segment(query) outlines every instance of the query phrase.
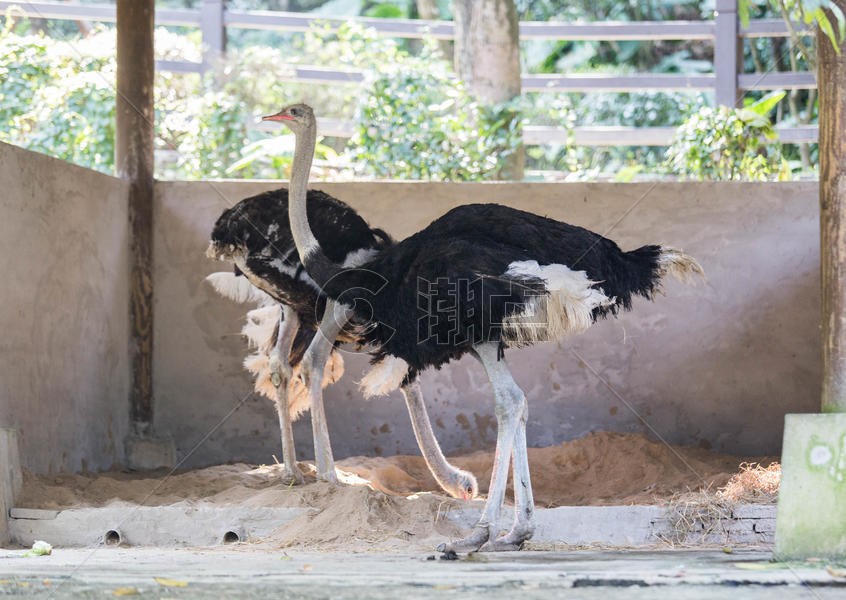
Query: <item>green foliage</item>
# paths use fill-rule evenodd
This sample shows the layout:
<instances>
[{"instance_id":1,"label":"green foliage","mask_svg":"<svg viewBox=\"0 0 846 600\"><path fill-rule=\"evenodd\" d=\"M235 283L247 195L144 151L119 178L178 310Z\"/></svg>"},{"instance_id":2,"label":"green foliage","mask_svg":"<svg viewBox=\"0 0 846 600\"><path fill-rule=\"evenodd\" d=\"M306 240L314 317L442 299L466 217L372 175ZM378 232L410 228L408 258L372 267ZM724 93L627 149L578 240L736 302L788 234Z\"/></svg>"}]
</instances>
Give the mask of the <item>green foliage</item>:
<instances>
[{"instance_id":1,"label":"green foliage","mask_svg":"<svg viewBox=\"0 0 846 600\"><path fill-rule=\"evenodd\" d=\"M282 177L286 178L290 177L295 141L293 134L289 134L260 140L247 145L242 152L243 156L226 171L227 175L232 175L244 169L250 169L254 176L274 178ZM327 164L337 165L338 155L334 149L318 141L315 148L315 155L312 171L317 177Z\"/></svg>"},{"instance_id":2,"label":"green foliage","mask_svg":"<svg viewBox=\"0 0 846 600\"><path fill-rule=\"evenodd\" d=\"M102 29L87 37L64 41L39 35L21 35L9 26L12 20L8 19L0 35L0 140L57 157L111 174L114 164L115 73L115 34L113 29ZM212 82L195 75L158 73L156 84L156 124L158 148L176 155L173 161L158 164L158 175L181 178L222 177L231 163L240 158L239 150L247 138L246 116L251 111L240 97L212 89ZM157 53L162 58L198 58L199 50L181 37L160 29L156 31Z\"/></svg>"},{"instance_id":3,"label":"green foliage","mask_svg":"<svg viewBox=\"0 0 846 600\"><path fill-rule=\"evenodd\" d=\"M171 142L177 151L177 160L173 176L191 179L225 177L231 164L240 158L240 151L248 137L245 115L249 114L249 108L242 100L225 92L209 90L189 100L180 110L163 116L163 126L169 128ZM251 176L252 172L247 170L244 176Z\"/></svg>"},{"instance_id":4,"label":"green foliage","mask_svg":"<svg viewBox=\"0 0 846 600\"><path fill-rule=\"evenodd\" d=\"M54 155L87 167L109 172L113 162L114 115L115 97L110 83L114 78L114 64L97 40L85 40L80 46L77 54L68 53L67 43L54 41L41 35L16 35L7 24L0 33L0 140Z\"/></svg>"},{"instance_id":5,"label":"green foliage","mask_svg":"<svg viewBox=\"0 0 846 600\"><path fill-rule=\"evenodd\" d=\"M365 12L366 16L371 17L391 19L408 18L407 11L392 3L380 3L373 6Z\"/></svg>"},{"instance_id":6,"label":"green foliage","mask_svg":"<svg viewBox=\"0 0 846 600\"><path fill-rule=\"evenodd\" d=\"M530 92L517 101L498 107L484 107L453 79L452 70L431 44L423 48L377 35L350 23L333 32L320 25L305 33L285 34L280 45L230 45L226 59L207 75L159 72L156 81L157 176L166 178L237 177L287 177L290 164L290 137L271 138L251 127L257 117L293 101L307 101L321 116L358 121L354 139L326 138L319 147L314 172L317 177L358 174L396 178L474 180L495 177L505 158L518 149L523 123L570 128L574 125L675 126L685 123L666 163L663 150L656 147L573 147L570 142L526 147L527 169L557 170L579 179L613 171L621 181L666 166L687 177L768 178L785 175L781 148L766 138L772 128L766 116L779 101L770 95L763 123L745 112L698 111L708 100L697 93L563 94ZM0 28L0 139L108 172L113 168L114 70L114 33L102 29L85 38L71 37L72 28L59 32L66 41L30 34L26 20L18 19L14 27ZM550 72L701 72L711 65L702 44L671 42L540 42L524 43L524 58L528 69ZM703 4L684 0L557 2L550 0L517 0L523 19L618 20L696 18ZM372 72L365 86L314 85L290 81L292 63ZM808 63L784 66L788 40L752 39L747 45L747 70L804 69ZM160 27L156 32L157 59L200 60L200 32L180 36ZM805 124L814 120L815 97L812 92L800 91L779 105L779 124ZM812 15L809 2L796 0L744 0L756 18L772 16L781 4ZM395 10L407 10L411 2L369 2L358 5L374 16L394 16ZM238 8L261 8L263 0L239 0ZM786 145L785 158L798 159L798 146ZM832 14L832 31L843 26L836 13ZM450 3L441 1L440 10L447 11ZM166 0L176 4L196 0Z\"/></svg>"},{"instance_id":7,"label":"green foliage","mask_svg":"<svg viewBox=\"0 0 846 600\"><path fill-rule=\"evenodd\" d=\"M445 64L434 61L404 57L402 63L377 76L368 84L359 108L357 131L352 143L351 155L369 175L386 178L433 180L477 180L494 177L501 168L504 160L520 147L520 122L518 106L513 103L490 107L482 106L467 93L462 84L451 78Z\"/></svg>"},{"instance_id":8,"label":"green foliage","mask_svg":"<svg viewBox=\"0 0 846 600\"><path fill-rule=\"evenodd\" d=\"M670 171L681 176L705 180L751 180L788 179L791 171L782 155L780 146L775 140L776 134L767 115L784 96L784 92L775 92L742 109L704 107L685 121L678 130L672 144L667 151L667 166Z\"/></svg>"},{"instance_id":9,"label":"green foliage","mask_svg":"<svg viewBox=\"0 0 846 600\"><path fill-rule=\"evenodd\" d=\"M792 29L791 23L801 23L818 26L830 41L839 54L839 47L846 39L846 16L838 3L832 0L768 0L774 10L780 13ZM756 0L739 0L738 5L739 16L743 25L748 25L750 18L750 13ZM793 34L794 40L800 48L804 48ZM829 15L834 18L834 23L830 20ZM810 59L810 55L805 57Z\"/></svg>"}]
</instances>

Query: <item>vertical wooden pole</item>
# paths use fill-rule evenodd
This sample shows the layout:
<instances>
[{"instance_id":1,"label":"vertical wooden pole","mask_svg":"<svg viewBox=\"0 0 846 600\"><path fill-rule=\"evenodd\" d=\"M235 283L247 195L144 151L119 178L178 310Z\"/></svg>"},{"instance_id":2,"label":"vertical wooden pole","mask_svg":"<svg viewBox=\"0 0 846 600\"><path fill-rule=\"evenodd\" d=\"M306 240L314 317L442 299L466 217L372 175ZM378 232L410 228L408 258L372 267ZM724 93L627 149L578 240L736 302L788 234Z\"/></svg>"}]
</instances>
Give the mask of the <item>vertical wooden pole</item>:
<instances>
[{"instance_id":1,"label":"vertical wooden pole","mask_svg":"<svg viewBox=\"0 0 846 600\"><path fill-rule=\"evenodd\" d=\"M740 50L737 5L737 0L716 0L714 62L715 75L716 79L715 100L718 106L737 107L740 97L740 93L737 85Z\"/></svg>"},{"instance_id":2,"label":"vertical wooden pole","mask_svg":"<svg viewBox=\"0 0 846 600\"><path fill-rule=\"evenodd\" d=\"M204 71L210 69L225 51L225 42L226 38L224 22L224 0L204 0L201 10L201 24L203 51L202 67Z\"/></svg>"},{"instance_id":3,"label":"vertical wooden pole","mask_svg":"<svg viewBox=\"0 0 846 600\"><path fill-rule=\"evenodd\" d=\"M117 95L116 118L116 170L119 177L129 180L130 265L130 417L135 435L148 435L152 424L153 412L152 379L153 315L152 264L152 219L154 184L154 0L117 0Z\"/></svg>"},{"instance_id":4,"label":"vertical wooden pole","mask_svg":"<svg viewBox=\"0 0 846 600\"><path fill-rule=\"evenodd\" d=\"M841 44L839 55L823 32L817 31L817 40L819 104L820 218L822 309L822 353L823 363L822 412L846 412L846 88L846 43ZM846 11L846 1L839 0L838 4Z\"/></svg>"}]
</instances>

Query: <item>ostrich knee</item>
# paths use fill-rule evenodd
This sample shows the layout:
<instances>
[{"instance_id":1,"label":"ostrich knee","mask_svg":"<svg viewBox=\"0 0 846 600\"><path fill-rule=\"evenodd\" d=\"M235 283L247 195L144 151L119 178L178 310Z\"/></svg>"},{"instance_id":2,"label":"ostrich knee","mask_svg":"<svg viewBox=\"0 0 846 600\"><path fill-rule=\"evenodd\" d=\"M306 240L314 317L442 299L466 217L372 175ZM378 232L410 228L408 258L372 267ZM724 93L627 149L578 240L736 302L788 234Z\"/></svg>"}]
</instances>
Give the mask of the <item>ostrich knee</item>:
<instances>
[{"instance_id":1,"label":"ostrich knee","mask_svg":"<svg viewBox=\"0 0 846 600\"><path fill-rule=\"evenodd\" d=\"M282 358L277 351L272 352L269 360L270 380L274 387L279 388L291 381L293 375L293 371L290 363Z\"/></svg>"}]
</instances>

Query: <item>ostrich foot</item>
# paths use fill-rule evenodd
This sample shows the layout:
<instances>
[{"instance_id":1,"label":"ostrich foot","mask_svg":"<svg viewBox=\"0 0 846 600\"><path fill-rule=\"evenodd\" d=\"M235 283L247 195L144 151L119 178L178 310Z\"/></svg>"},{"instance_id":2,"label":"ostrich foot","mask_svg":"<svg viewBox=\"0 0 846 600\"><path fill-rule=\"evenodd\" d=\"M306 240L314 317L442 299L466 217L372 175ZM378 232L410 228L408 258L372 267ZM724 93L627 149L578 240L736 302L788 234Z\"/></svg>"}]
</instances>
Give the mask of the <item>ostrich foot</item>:
<instances>
[{"instance_id":1,"label":"ostrich foot","mask_svg":"<svg viewBox=\"0 0 846 600\"><path fill-rule=\"evenodd\" d=\"M473 552L479 550L492 536L491 530L490 526L479 524L474 529L469 536L455 541L440 544L436 549L440 552L448 553L451 551L456 553L461 552Z\"/></svg>"},{"instance_id":2,"label":"ostrich foot","mask_svg":"<svg viewBox=\"0 0 846 600\"><path fill-rule=\"evenodd\" d=\"M305 481L304 475L296 464L292 467L287 464L285 464L280 478L282 483L287 486L298 485L303 485Z\"/></svg>"},{"instance_id":3,"label":"ostrich foot","mask_svg":"<svg viewBox=\"0 0 846 600\"><path fill-rule=\"evenodd\" d=\"M340 485L340 483L336 472L334 468L324 471L323 472L319 471L316 476L318 480L325 481L332 484Z\"/></svg>"},{"instance_id":4,"label":"ostrich foot","mask_svg":"<svg viewBox=\"0 0 846 600\"><path fill-rule=\"evenodd\" d=\"M499 538L487 541L479 550L481 552L490 552L513 551L522 549L523 544L531 538L534 532L534 527L527 527L515 526L509 533Z\"/></svg>"}]
</instances>

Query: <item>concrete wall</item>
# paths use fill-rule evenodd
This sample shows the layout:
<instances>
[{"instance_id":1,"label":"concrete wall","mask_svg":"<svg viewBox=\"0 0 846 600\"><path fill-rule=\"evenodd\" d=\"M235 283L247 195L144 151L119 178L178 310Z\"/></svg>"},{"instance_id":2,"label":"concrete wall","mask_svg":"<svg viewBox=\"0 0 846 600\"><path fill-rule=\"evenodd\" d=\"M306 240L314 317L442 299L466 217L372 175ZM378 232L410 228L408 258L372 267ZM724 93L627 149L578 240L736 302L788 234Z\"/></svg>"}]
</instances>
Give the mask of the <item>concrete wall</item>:
<instances>
[{"instance_id":1,"label":"concrete wall","mask_svg":"<svg viewBox=\"0 0 846 600\"><path fill-rule=\"evenodd\" d=\"M784 413L818 411L820 370L818 328L819 314L817 185L810 183L764 184L667 183L655 184L529 184L347 183L315 186L350 203L370 221L400 239L419 229L450 208L468 202L498 202L584 226L613 238L626 250L651 242L680 246L698 258L709 276L708 283L694 288L671 282L654 303L638 300L632 313L601 323L581 337L507 353L512 370L530 399L529 443L538 446L554 444L598 430L643 432L675 442L746 454L773 454L779 452ZM273 182L173 182L157 184L155 259L155 404L157 432L173 434L180 457L210 430L252 389L250 380L240 365L246 348L239 334L244 310L217 296L201 279L224 265L204 258L208 235L219 212L246 196L280 185ZM347 375L326 392L327 416L336 455L413 453L417 451L401 395L364 402L356 386L367 357L346 354ZM491 392L481 368L473 359L465 359L438 372L425 373L422 380L435 429L447 452L489 447L496 441ZM242 459L269 463L280 451L277 422L270 401L254 395L210 437L188 463L194 465ZM300 455L312 456L310 427L307 417L294 427ZM612 385L619 398L594 372Z\"/></svg>"},{"instance_id":2,"label":"concrete wall","mask_svg":"<svg viewBox=\"0 0 846 600\"><path fill-rule=\"evenodd\" d=\"M39 472L106 468L123 459L123 442L128 426L128 252L127 185L120 180L49 157L0 143L0 390L0 427L15 428L19 433L22 466Z\"/></svg>"}]
</instances>

